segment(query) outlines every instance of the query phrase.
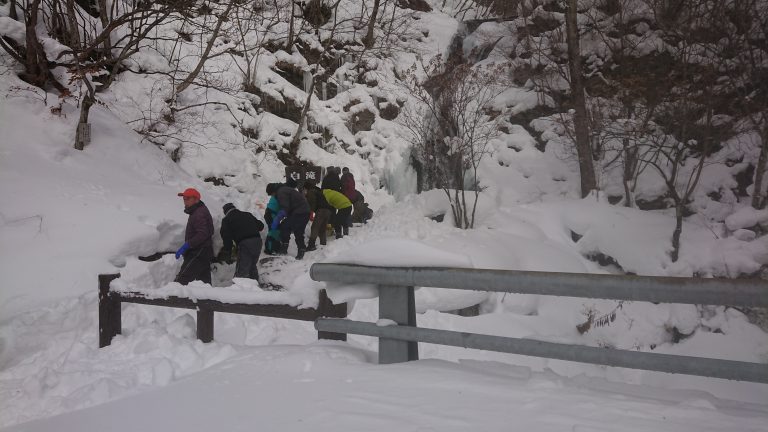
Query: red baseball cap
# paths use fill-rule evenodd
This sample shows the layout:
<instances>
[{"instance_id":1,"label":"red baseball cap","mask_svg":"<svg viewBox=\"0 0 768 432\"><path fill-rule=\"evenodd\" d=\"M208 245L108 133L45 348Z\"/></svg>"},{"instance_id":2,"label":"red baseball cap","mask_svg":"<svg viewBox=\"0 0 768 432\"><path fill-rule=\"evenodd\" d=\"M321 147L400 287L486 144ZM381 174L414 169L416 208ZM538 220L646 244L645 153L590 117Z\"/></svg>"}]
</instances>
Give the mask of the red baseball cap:
<instances>
[{"instance_id":1,"label":"red baseball cap","mask_svg":"<svg viewBox=\"0 0 768 432\"><path fill-rule=\"evenodd\" d=\"M201 198L201 194L196 189L192 188L188 188L183 192L176 194L181 197L194 197L198 199L199 199Z\"/></svg>"}]
</instances>

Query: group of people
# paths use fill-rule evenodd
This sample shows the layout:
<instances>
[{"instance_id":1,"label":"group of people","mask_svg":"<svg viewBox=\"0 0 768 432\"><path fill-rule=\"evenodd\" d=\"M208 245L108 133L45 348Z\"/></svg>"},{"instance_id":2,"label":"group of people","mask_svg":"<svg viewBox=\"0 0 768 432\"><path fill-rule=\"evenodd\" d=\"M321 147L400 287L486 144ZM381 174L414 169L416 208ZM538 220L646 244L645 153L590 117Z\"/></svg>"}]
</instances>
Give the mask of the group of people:
<instances>
[{"instance_id":1,"label":"group of people","mask_svg":"<svg viewBox=\"0 0 768 432\"><path fill-rule=\"evenodd\" d=\"M289 178L285 183L271 183L266 186L266 193L271 197L264 216L270 227L265 252L272 254L286 254L292 234L297 247L297 259L302 259L306 251L317 250L317 240L322 245L327 245L327 228L330 223L337 239L347 235L353 222L365 223L371 218L373 213L360 192L356 190L354 177L349 170L331 166L327 170L320 186L310 181L304 182L299 191L297 181ZM310 221L312 222L308 242L304 242L304 232Z\"/></svg>"},{"instance_id":2,"label":"group of people","mask_svg":"<svg viewBox=\"0 0 768 432\"><path fill-rule=\"evenodd\" d=\"M297 247L296 259L302 259L307 251L317 250L317 240L322 245L327 245L327 228L330 223L337 239L347 235L353 222L365 223L374 215L361 193L356 190L354 177L349 170L331 166L327 170L320 186L311 182L305 182L300 189L295 179L290 178L284 183L268 183L266 193L271 197L263 215L269 229L266 238L262 243L261 232L266 226L251 213L239 210L230 202L223 206L224 217L220 229L223 245L217 257L218 261L232 262L233 246L237 251L235 277L259 279L257 264L263 245L265 253L277 255L286 254L292 234ZM211 284L211 264L214 260L213 245L214 226L210 212L202 201L198 190L190 188L178 194L184 201L184 210L189 216L185 232L185 242L176 252L175 256L184 260L175 281L185 285L195 279ZM305 229L311 220L308 244L304 239Z\"/></svg>"}]
</instances>

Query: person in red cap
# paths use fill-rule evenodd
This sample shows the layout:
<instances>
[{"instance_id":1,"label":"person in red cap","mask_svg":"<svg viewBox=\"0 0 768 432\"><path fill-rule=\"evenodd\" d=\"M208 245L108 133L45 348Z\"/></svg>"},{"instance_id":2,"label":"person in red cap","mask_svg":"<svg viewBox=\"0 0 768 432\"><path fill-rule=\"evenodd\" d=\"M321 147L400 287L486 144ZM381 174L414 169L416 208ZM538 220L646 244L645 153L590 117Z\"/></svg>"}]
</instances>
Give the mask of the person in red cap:
<instances>
[{"instance_id":1,"label":"person in red cap","mask_svg":"<svg viewBox=\"0 0 768 432\"><path fill-rule=\"evenodd\" d=\"M189 215L185 232L185 242L176 252L176 260L183 256L184 260L175 281L184 285L194 280L199 280L211 284L211 271L210 267L213 259L213 239L214 229L211 214L201 199L200 193L195 188L189 188L177 195L183 198L184 206L184 212Z\"/></svg>"}]
</instances>

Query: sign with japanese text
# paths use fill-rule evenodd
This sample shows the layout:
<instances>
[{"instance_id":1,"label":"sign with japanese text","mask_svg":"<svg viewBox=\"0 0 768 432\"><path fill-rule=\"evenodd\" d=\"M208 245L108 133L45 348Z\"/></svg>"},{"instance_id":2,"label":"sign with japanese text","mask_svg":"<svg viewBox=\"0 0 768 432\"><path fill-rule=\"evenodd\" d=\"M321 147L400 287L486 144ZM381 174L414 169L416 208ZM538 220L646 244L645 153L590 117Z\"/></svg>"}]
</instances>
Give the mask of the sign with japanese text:
<instances>
[{"instance_id":1,"label":"sign with japanese text","mask_svg":"<svg viewBox=\"0 0 768 432\"><path fill-rule=\"evenodd\" d=\"M288 166L285 168L286 172L286 179L291 178L297 181L300 186L307 182L315 183L316 184L320 182L322 171L321 167L315 166Z\"/></svg>"}]
</instances>

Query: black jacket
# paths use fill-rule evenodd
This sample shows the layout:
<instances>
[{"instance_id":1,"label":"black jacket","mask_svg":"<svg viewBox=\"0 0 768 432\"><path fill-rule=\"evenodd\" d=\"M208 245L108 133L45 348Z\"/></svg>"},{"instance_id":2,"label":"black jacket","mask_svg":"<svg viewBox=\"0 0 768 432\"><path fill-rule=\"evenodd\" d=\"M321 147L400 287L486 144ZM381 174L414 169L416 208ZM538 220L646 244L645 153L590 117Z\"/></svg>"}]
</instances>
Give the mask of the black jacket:
<instances>
[{"instance_id":1,"label":"black jacket","mask_svg":"<svg viewBox=\"0 0 768 432\"><path fill-rule=\"evenodd\" d=\"M328 202L323 194L321 189L311 184L307 184L305 187L307 191L306 193L306 197L312 212L316 212L321 209L330 209L332 208Z\"/></svg>"},{"instance_id":2,"label":"black jacket","mask_svg":"<svg viewBox=\"0 0 768 432\"><path fill-rule=\"evenodd\" d=\"M264 224L252 214L233 208L227 212L222 221L220 232L223 242L223 251L231 251L233 242L236 244L245 239L260 236L260 231L264 229Z\"/></svg>"},{"instance_id":3,"label":"black jacket","mask_svg":"<svg viewBox=\"0 0 768 432\"><path fill-rule=\"evenodd\" d=\"M342 183L338 175L334 172L328 172L323 179L321 185L321 189L330 189L334 190L338 192L342 192Z\"/></svg>"},{"instance_id":4,"label":"black jacket","mask_svg":"<svg viewBox=\"0 0 768 432\"><path fill-rule=\"evenodd\" d=\"M280 209L285 211L286 215L291 216L289 215L309 214L310 210L309 205L305 196L294 188L284 185L276 191L276 197L280 206Z\"/></svg>"}]
</instances>

